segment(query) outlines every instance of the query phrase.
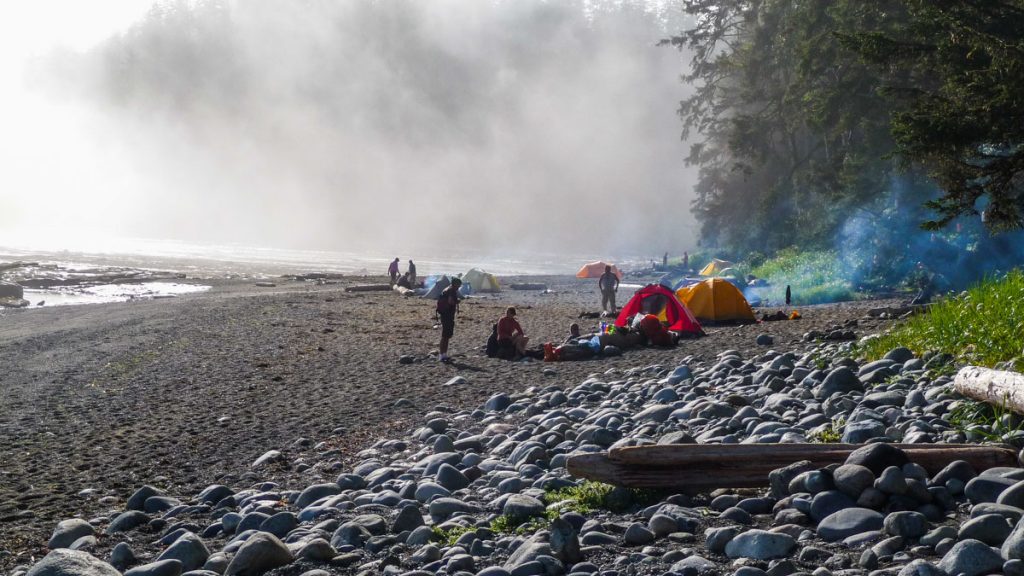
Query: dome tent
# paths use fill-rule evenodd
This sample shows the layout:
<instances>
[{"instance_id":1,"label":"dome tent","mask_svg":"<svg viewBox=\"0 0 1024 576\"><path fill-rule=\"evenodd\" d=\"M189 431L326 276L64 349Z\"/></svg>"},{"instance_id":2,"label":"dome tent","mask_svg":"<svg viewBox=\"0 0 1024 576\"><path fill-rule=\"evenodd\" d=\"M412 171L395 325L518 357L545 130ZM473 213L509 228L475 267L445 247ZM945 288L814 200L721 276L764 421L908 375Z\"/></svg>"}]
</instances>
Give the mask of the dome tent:
<instances>
[{"instance_id":1,"label":"dome tent","mask_svg":"<svg viewBox=\"0 0 1024 576\"><path fill-rule=\"evenodd\" d=\"M652 314L656 316L667 325L668 330L686 334L704 334L701 326L690 310L676 298L675 294L661 285L648 285L638 291L622 309L615 323L617 327L625 327L631 317L637 314Z\"/></svg>"},{"instance_id":2,"label":"dome tent","mask_svg":"<svg viewBox=\"0 0 1024 576\"><path fill-rule=\"evenodd\" d=\"M612 273L619 279L621 280L622 274L614 264L607 263L603 261L596 261L584 265L576 274L576 278L599 278L604 274L606 266L611 266Z\"/></svg>"},{"instance_id":3,"label":"dome tent","mask_svg":"<svg viewBox=\"0 0 1024 576\"><path fill-rule=\"evenodd\" d=\"M756 322L756 318L748 302L741 291L731 283L723 279L717 278L711 278L695 284L681 288L676 293L677 298L686 305L699 320L717 322Z\"/></svg>"},{"instance_id":4,"label":"dome tent","mask_svg":"<svg viewBox=\"0 0 1024 576\"><path fill-rule=\"evenodd\" d=\"M500 285L496 276L477 268L472 268L462 276L463 285L469 285L473 292L501 292Z\"/></svg>"}]
</instances>

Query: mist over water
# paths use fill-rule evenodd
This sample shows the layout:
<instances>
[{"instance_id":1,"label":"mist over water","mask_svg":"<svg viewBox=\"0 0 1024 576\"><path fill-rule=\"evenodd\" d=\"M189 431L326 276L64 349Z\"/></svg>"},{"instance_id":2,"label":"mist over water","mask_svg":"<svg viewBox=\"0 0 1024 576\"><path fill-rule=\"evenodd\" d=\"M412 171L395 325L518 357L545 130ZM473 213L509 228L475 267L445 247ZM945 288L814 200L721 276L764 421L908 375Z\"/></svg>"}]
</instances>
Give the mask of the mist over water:
<instances>
[{"instance_id":1,"label":"mist over water","mask_svg":"<svg viewBox=\"0 0 1024 576\"><path fill-rule=\"evenodd\" d=\"M33 102L47 100L40 117L65 114L37 166L18 172L18 182L0 180L7 217L0 216L0 227L97 234L310 249L425 252L468 249L494 255L545 253L600 254L682 252L696 240L689 206L692 177L683 166L677 105L688 89L678 79L687 59L680 52L655 46L657 40L682 27L681 16L655 2L552 2L540 0L326 1L240 0L163 3L129 30L87 50L54 53L28 67Z\"/></svg>"}]
</instances>

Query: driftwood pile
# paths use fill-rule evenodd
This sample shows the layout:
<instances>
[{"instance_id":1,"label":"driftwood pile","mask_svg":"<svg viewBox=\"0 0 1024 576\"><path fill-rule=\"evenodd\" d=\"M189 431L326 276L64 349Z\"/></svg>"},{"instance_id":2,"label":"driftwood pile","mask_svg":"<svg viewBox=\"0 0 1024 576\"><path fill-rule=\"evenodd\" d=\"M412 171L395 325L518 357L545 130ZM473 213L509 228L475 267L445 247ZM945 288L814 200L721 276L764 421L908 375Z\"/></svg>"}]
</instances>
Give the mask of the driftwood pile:
<instances>
[{"instance_id":1,"label":"driftwood pile","mask_svg":"<svg viewBox=\"0 0 1024 576\"><path fill-rule=\"evenodd\" d=\"M770 471L801 461L809 461L815 468L845 462L850 453L864 445L844 444L724 444L706 445L688 444L645 446L613 449L605 453L576 455L568 458L567 469L571 475L629 488L657 488L702 491L720 488L748 488L768 486ZM914 462L924 467L930 474L934 474L953 461L964 460L980 471L996 467L1017 466L1016 452L1004 447L981 445L895 444Z\"/></svg>"}]
</instances>

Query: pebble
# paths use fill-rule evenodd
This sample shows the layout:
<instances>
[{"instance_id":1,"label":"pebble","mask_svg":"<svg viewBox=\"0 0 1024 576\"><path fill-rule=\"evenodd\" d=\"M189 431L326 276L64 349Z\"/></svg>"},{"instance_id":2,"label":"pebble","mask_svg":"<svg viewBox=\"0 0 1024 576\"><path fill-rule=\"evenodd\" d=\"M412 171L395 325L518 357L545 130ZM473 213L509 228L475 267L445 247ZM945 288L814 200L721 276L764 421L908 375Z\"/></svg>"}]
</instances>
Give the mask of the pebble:
<instances>
[{"instance_id":1,"label":"pebble","mask_svg":"<svg viewBox=\"0 0 1024 576\"><path fill-rule=\"evenodd\" d=\"M109 564L98 559L86 552L71 550L62 548L50 552L27 572L27 576L121 576L120 572Z\"/></svg>"},{"instance_id":2,"label":"pebble","mask_svg":"<svg viewBox=\"0 0 1024 576\"><path fill-rule=\"evenodd\" d=\"M94 536L95 530L91 524L84 520L75 518L66 520L59 522L46 546L51 549L64 548L70 547L75 541L84 536Z\"/></svg>"},{"instance_id":3,"label":"pebble","mask_svg":"<svg viewBox=\"0 0 1024 576\"><path fill-rule=\"evenodd\" d=\"M1000 554L989 546L977 540L965 540L957 543L944 555L938 564L939 568L948 575L980 576L1001 570L1004 561Z\"/></svg>"},{"instance_id":4,"label":"pebble","mask_svg":"<svg viewBox=\"0 0 1024 576\"><path fill-rule=\"evenodd\" d=\"M859 440L884 437L905 442L965 441L947 421L955 392L934 393L951 379L930 381L902 351L883 361L862 365L844 355L843 344L824 343L813 356L762 349L754 359L729 350L710 360L685 358L677 364L612 369L571 385L549 378L513 395L496 393L475 409L431 408L407 436L382 439L355 455L350 469L327 444L301 439L288 444L298 455L288 459L277 449L263 454L237 483L240 492L216 483L197 495L161 493L155 486L173 484L163 477L134 491L125 509L87 521L73 518L55 527L51 543L91 547L102 552L115 542L89 534L100 528L131 541L147 564L142 573L167 560L159 569L226 574L259 573L302 560L282 571L291 574L339 571L390 576L432 574L503 576L627 576L632 574L796 576L940 576L943 562L957 570L986 564L1006 576L1024 576L1024 535L1016 534L1024 476L1014 469L985 470L981 476L965 462L952 462L932 478L891 444L871 443L853 452L844 464L818 468L805 461L770 472L767 490L717 490L710 494L662 496L654 503L636 504L631 492L618 488L601 497L602 505L583 514L546 504L545 494L578 483L564 469L571 454L602 452L612 447L658 444L808 442L816 432L845 419L844 438ZM289 490L262 478L277 463L309 479L338 474L335 482L315 481ZM122 570L139 563L125 541L110 553L111 564ZM501 516L521 525L517 530L494 532ZM960 525L929 529L952 512ZM1004 557L996 566L990 546L1001 546ZM556 509L563 509L562 518L543 520ZM120 499L112 496L102 505L116 507ZM468 384L459 376L448 385ZM395 405L412 407L406 398Z\"/></svg>"}]
</instances>

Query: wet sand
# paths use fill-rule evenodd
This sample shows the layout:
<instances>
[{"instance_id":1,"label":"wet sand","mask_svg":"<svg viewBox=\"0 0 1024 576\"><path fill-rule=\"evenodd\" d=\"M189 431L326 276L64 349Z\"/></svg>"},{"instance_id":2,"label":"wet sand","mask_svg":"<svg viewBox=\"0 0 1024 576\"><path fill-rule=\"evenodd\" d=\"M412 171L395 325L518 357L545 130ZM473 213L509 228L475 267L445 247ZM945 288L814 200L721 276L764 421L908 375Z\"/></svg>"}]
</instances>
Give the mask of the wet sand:
<instances>
[{"instance_id":1,"label":"wet sand","mask_svg":"<svg viewBox=\"0 0 1024 576\"><path fill-rule=\"evenodd\" d=\"M566 363L510 362L486 358L481 351L492 324L509 304L519 307L519 319L534 343L562 339L581 311L597 311L600 304L594 281L559 276L511 279L547 283L554 293L510 291L471 298L463 304L452 346L454 363L445 365L432 358L440 334L433 317L433 303L388 292L346 293L343 286L382 279L352 278L333 284L280 281L276 287L258 289L252 282L220 281L209 292L171 299L1 312L0 326L0 572L44 555L46 542L56 522L76 515L85 518L121 505L136 487L149 482L178 494L194 494L212 482L245 487L250 464L268 449L280 449L294 461L306 439L335 447L344 462L376 440L410 428L413 421L434 408L474 406L498 391L513 392L532 386L575 386L589 374L650 364L673 365L690 354L710 358L724 349L754 350L757 334L773 334L777 350L799 350L801 334L858 319L858 336L876 331L887 322L865 318L866 309L880 303L851 303L801 308L802 321L708 328L709 337L683 341L677 349L635 349L618 358ZM284 486L304 486L330 471L279 468L270 475ZM469 380L465 385L444 387L457 374ZM399 363L401 355L414 355L413 364ZM579 320L586 331L600 321ZM631 291L621 291L621 306Z\"/></svg>"}]
</instances>

